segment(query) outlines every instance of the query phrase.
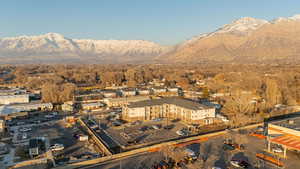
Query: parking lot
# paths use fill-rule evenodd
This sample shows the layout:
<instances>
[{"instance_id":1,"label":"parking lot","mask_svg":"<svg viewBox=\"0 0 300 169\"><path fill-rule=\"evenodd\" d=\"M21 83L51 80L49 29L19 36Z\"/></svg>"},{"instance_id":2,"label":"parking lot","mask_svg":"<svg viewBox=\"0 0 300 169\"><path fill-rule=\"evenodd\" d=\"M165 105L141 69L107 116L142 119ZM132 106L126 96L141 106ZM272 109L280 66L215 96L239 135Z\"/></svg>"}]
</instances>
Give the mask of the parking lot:
<instances>
[{"instance_id":1,"label":"parking lot","mask_svg":"<svg viewBox=\"0 0 300 169\"><path fill-rule=\"evenodd\" d=\"M256 137L251 135L252 132L260 133L262 129L258 128L253 129L238 131L228 130L226 134L208 139L208 140L203 142L190 144L191 145L183 145L182 147L174 146L175 149L179 148L188 149L192 150L197 156L197 159L190 161L182 159L178 161L185 161L181 164L182 168L190 169L191 168L207 168L218 167L224 169L233 169L244 168L242 167L238 167L235 162L241 162L246 168L253 169L273 169L282 168L293 169L298 168L295 166L299 166L300 155L295 152L288 152L288 159L277 158L279 154L266 152L266 142L264 139ZM100 164L91 168L120 168L120 166L125 164L130 166L134 166L134 168L142 168L146 166L149 168L165 168L161 165L166 165L165 157L161 156L165 154L163 148L157 152L153 153L147 153L134 158L132 157L119 161ZM272 156L280 161L284 164L284 167L279 167L271 163L256 157L256 153L262 153L267 155ZM138 158L141 161L137 161ZM182 154L184 153L182 150Z\"/></svg>"},{"instance_id":2,"label":"parking lot","mask_svg":"<svg viewBox=\"0 0 300 169\"><path fill-rule=\"evenodd\" d=\"M137 148L137 147L155 143L161 142L178 138L188 136L188 131L181 134L181 135L177 132L188 127L186 125L177 120L172 120L174 121L163 119L157 119L150 121L138 121L130 123L126 123L120 120L116 120L112 121L107 118L99 118L95 117L91 120L95 122L89 125L91 126L100 126L103 131L100 135L107 135L108 142L114 142L118 145L125 149Z\"/></svg>"},{"instance_id":3,"label":"parking lot","mask_svg":"<svg viewBox=\"0 0 300 169\"><path fill-rule=\"evenodd\" d=\"M28 143L30 139L40 137L44 137L47 143L45 143L48 150L52 151L52 155L55 160L57 164L60 164L98 157L102 155L97 150L94 145L90 140L86 140L80 141L78 137L81 136L85 136L85 133L81 130L81 126L76 123L69 123L63 118L64 116L50 114L50 116L44 115L38 115L31 119L24 119L21 123L19 122L18 124L13 121L10 122L11 125L10 130L11 134L13 134L13 143L18 147L24 149L23 151L28 154ZM61 147L58 151L54 151L53 148L55 144L57 145L61 145Z\"/></svg>"},{"instance_id":4,"label":"parking lot","mask_svg":"<svg viewBox=\"0 0 300 169\"><path fill-rule=\"evenodd\" d=\"M251 130L235 131L229 130L225 135L218 137L210 139L208 141L198 144L192 144L187 146L198 154L200 159L205 159L205 166L235 169L244 167L238 167L233 165L234 161L242 162L250 165L246 168L260 168L273 169L280 168L295 169L295 166L299 166L300 154L298 153L289 151L287 160L282 158L282 153L276 152L271 153L266 151L267 147L267 143L265 139L259 138L249 134L253 132L261 133L260 128L251 129ZM277 160L283 163L283 167L276 166L276 165L269 162L256 157L258 153L266 155L272 157ZM187 167L194 165L192 164L188 164ZM231 140L231 143L228 143L228 140ZM227 144L231 147L232 148L228 148ZM241 144L244 147L240 147ZM274 150L275 147L271 148Z\"/></svg>"},{"instance_id":5,"label":"parking lot","mask_svg":"<svg viewBox=\"0 0 300 169\"><path fill-rule=\"evenodd\" d=\"M160 121L151 121L143 122L129 123L123 126L119 127L113 127L109 128L106 130L111 136L117 140L117 142L124 146L126 146L138 144L153 143L160 142L168 140L171 140L182 136L178 135L176 132L186 127L185 125L179 122L167 122L164 120ZM171 126L167 129L166 126Z\"/></svg>"},{"instance_id":6,"label":"parking lot","mask_svg":"<svg viewBox=\"0 0 300 169\"><path fill-rule=\"evenodd\" d=\"M35 136L43 136L49 138L50 145L54 145L56 144L63 145L63 150L53 151L52 152L55 159L58 164L63 164L61 163L69 162L97 157L99 157L101 154L95 151L98 150L94 148L93 144L88 141L79 141L78 138L75 138L75 135L84 134L80 129L80 128L81 127L76 124L70 127L66 127L66 125L65 121L61 120L53 124L54 125L48 126L46 125L38 128L35 133Z\"/></svg>"}]
</instances>

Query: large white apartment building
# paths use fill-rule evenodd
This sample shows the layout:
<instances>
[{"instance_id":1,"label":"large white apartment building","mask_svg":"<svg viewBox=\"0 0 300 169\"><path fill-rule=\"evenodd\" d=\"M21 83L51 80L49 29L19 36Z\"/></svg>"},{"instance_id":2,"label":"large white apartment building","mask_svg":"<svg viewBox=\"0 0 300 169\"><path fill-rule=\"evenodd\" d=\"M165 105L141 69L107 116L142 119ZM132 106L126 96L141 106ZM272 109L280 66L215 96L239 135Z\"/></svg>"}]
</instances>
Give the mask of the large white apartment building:
<instances>
[{"instance_id":1,"label":"large white apartment building","mask_svg":"<svg viewBox=\"0 0 300 169\"><path fill-rule=\"evenodd\" d=\"M216 117L215 108L203 105L197 102L185 99L179 98L171 97L167 98L148 100L131 103L128 105L123 106L122 114L122 118L127 121L144 120L149 120L157 118L161 118L180 119L188 123L202 123L206 124L209 119Z\"/></svg>"}]
</instances>

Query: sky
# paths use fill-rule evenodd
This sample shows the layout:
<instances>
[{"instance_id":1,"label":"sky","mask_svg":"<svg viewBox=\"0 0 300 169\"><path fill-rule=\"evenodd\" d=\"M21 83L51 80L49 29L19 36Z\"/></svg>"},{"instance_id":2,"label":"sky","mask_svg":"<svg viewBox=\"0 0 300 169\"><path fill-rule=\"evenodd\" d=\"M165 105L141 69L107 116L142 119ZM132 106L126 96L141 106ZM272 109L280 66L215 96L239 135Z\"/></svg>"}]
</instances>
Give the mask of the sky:
<instances>
[{"instance_id":1,"label":"sky","mask_svg":"<svg viewBox=\"0 0 300 169\"><path fill-rule=\"evenodd\" d=\"M1 0L0 5L0 37L8 37L24 35L37 35L52 32L60 33L69 38L98 39L111 39L128 40L135 39L152 41L164 45L172 45L177 44L192 37L200 34L214 31L223 25L231 22L242 17L252 17L270 20L280 17L288 17L296 14L300 14L300 0Z\"/></svg>"}]
</instances>

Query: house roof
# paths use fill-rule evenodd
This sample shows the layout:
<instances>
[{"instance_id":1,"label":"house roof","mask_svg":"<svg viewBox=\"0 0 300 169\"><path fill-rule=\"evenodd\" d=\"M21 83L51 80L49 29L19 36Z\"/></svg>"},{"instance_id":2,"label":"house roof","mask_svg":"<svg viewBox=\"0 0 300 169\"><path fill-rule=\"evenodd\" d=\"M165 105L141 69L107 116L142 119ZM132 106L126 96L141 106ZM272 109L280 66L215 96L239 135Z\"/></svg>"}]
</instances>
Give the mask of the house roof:
<instances>
[{"instance_id":1,"label":"house roof","mask_svg":"<svg viewBox=\"0 0 300 169\"><path fill-rule=\"evenodd\" d=\"M182 107L189 109L195 110L204 109L212 108L212 107L201 104L197 102L186 99L179 98L175 97L169 97L167 98L157 99L141 101L132 103L127 107L131 108L135 108L142 107L153 106L167 104L171 104Z\"/></svg>"}]
</instances>

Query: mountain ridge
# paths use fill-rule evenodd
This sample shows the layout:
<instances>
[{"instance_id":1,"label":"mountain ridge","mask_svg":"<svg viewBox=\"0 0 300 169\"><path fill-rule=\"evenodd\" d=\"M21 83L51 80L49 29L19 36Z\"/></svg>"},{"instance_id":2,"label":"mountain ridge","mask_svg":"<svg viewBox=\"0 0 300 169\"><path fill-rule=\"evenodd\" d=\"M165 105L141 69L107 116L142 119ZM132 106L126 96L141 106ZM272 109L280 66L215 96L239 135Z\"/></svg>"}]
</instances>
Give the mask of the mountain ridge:
<instances>
[{"instance_id":1,"label":"mountain ridge","mask_svg":"<svg viewBox=\"0 0 300 169\"><path fill-rule=\"evenodd\" d=\"M156 57L156 60L179 62L189 63L202 62L259 62L289 59L299 60L300 42L300 15L295 15L292 17L276 19L271 21L262 20L248 17L233 21L232 23L224 25L223 27L213 32L196 37L189 41L187 41L171 52L166 55Z\"/></svg>"},{"instance_id":2,"label":"mountain ridge","mask_svg":"<svg viewBox=\"0 0 300 169\"><path fill-rule=\"evenodd\" d=\"M0 38L0 63L60 63L64 62L69 63L151 63L166 63L183 62L190 63L211 61L213 62L250 61L261 61L287 59L298 59L300 51L300 15L293 15L295 16L285 18L281 17L270 21L248 17L244 17L233 21L212 32L201 34L179 44L172 46L163 46L153 42L144 40L104 40L82 39L69 38L57 33L50 33L34 36L24 36Z\"/></svg>"}]
</instances>

